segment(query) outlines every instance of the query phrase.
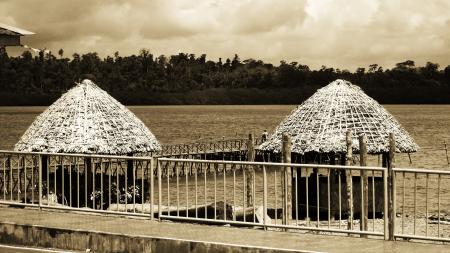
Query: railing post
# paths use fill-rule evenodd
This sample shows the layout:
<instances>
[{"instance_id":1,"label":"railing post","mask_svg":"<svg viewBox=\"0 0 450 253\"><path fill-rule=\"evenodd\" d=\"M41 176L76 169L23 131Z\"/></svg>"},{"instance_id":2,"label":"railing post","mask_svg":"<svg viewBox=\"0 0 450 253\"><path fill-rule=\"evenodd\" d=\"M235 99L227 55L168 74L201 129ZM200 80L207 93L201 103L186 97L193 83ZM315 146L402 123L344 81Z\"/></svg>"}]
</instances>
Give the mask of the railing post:
<instances>
[{"instance_id":1,"label":"railing post","mask_svg":"<svg viewBox=\"0 0 450 253\"><path fill-rule=\"evenodd\" d=\"M292 173L290 167L284 167L282 175L282 192L283 214L283 224L289 225L290 221L292 218ZM289 135L283 132L282 139L282 163L291 163L291 139Z\"/></svg>"},{"instance_id":2,"label":"railing post","mask_svg":"<svg viewBox=\"0 0 450 253\"><path fill-rule=\"evenodd\" d=\"M248 166L247 168L246 181L247 202L247 207L248 207L252 206L254 202L253 189L253 182L254 172L252 166ZM249 136L247 147L247 159L249 162L253 162L255 157L254 145L254 139L253 134L250 133Z\"/></svg>"},{"instance_id":3,"label":"railing post","mask_svg":"<svg viewBox=\"0 0 450 253\"><path fill-rule=\"evenodd\" d=\"M42 178L42 157L43 156L39 155L38 173L38 190L39 198L38 202L39 210L41 210L42 202L42 189L43 185ZM47 183L48 185L48 182Z\"/></svg>"},{"instance_id":4,"label":"railing post","mask_svg":"<svg viewBox=\"0 0 450 253\"><path fill-rule=\"evenodd\" d=\"M159 159L157 159L157 165L158 183L158 217L159 221L161 221L162 209L162 176L161 167Z\"/></svg>"},{"instance_id":5,"label":"railing post","mask_svg":"<svg viewBox=\"0 0 450 253\"><path fill-rule=\"evenodd\" d=\"M150 175L147 175L147 179L149 182L149 188L148 186L150 207L151 218L149 219L153 220L154 218L154 173L155 163L156 159L152 156L150 160L150 171L149 173ZM148 177L150 176L150 178ZM144 199L145 201L145 198Z\"/></svg>"},{"instance_id":6,"label":"railing post","mask_svg":"<svg viewBox=\"0 0 450 253\"><path fill-rule=\"evenodd\" d=\"M395 192L393 188L395 185L394 179L395 180L393 169L395 166L395 156L396 144L395 140L394 135L395 134L391 133L389 135L389 151L387 167L388 171L388 203L389 235L389 240L393 240L395 239L394 235L395 231L395 216L394 203L395 195L394 197Z\"/></svg>"},{"instance_id":7,"label":"railing post","mask_svg":"<svg viewBox=\"0 0 450 253\"><path fill-rule=\"evenodd\" d=\"M267 178L266 169L264 165L262 166L263 172L263 220L264 230L267 230L267 226L266 228L267 222L267 196L268 192L267 187Z\"/></svg>"},{"instance_id":8,"label":"railing post","mask_svg":"<svg viewBox=\"0 0 450 253\"><path fill-rule=\"evenodd\" d=\"M347 214L348 212L347 229L352 231L353 227L353 191L352 174L350 170L346 169L346 182L347 204ZM346 166L351 166L353 162L353 160L352 155L353 157L352 148L352 133L350 130L346 132L346 143L347 149L345 163Z\"/></svg>"},{"instance_id":9,"label":"railing post","mask_svg":"<svg viewBox=\"0 0 450 253\"><path fill-rule=\"evenodd\" d=\"M363 170L362 169L361 174L362 175L360 184L361 190L361 195L362 193L361 199L362 203L361 204L361 215L360 230L363 231L367 231L368 229L368 211L369 207L368 194L368 180L367 171ZM359 136L360 158L360 166L367 166L367 139L365 135L361 135ZM367 239L367 235L362 235L360 236ZM375 212L375 210L372 211Z\"/></svg>"}]
</instances>

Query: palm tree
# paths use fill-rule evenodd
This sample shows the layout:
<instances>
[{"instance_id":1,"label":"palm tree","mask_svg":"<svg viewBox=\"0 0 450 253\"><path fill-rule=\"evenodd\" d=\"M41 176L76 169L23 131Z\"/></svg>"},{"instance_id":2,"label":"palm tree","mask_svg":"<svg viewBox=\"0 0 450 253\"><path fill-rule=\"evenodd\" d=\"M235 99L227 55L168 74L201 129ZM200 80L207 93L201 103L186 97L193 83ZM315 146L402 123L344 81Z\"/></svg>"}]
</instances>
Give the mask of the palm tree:
<instances>
[{"instance_id":1,"label":"palm tree","mask_svg":"<svg viewBox=\"0 0 450 253\"><path fill-rule=\"evenodd\" d=\"M64 50L61 48L60 50L59 48L58 54L62 60L62 58L64 53Z\"/></svg>"}]
</instances>

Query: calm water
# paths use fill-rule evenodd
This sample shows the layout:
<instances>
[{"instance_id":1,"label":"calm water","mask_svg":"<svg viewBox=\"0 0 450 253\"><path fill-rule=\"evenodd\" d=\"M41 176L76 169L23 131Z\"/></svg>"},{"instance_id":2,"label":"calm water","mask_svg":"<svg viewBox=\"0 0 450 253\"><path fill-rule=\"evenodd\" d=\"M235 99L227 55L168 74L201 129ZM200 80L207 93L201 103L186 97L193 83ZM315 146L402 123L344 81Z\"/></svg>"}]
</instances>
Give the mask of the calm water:
<instances>
[{"instance_id":1,"label":"calm water","mask_svg":"<svg viewBox=\"0 0 450 253\"><path fill-rule=\"evenodd\" d=\"M250 132L259 135L264 129L273 130L280 121L294 109L296 105L262 105L250 106L235 105L231 106L133 106L129 107L151 130L161 142L165 144L189 142L203 140L218 139L224 137L245 136ZM399 166L434 168L449 168L443 148L443 140L450 142L450 105L386 105L387 110L395 116L423 149L417 153L410 155L414 164L410 165L408 155L400 155L397 162ZM46 107L0 107L0 149L11 149L34 119L38 115L43 111ZM376 158L371 160L376 162Z\"/></svg>"}]
</instances>

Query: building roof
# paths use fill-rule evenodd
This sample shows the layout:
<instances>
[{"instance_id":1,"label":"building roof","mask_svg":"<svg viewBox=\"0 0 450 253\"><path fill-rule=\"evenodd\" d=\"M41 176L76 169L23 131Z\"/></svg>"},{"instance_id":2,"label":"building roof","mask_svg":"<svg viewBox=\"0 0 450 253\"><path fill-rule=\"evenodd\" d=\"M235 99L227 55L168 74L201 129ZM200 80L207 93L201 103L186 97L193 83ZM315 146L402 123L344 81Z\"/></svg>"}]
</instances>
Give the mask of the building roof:
<instances>
[{"instance_id":1,"label":"building roof","mask_svg":"<svg viewBox=\"0 0 450 253\"><path fill-rule=\"evenodd\" d=\"M0 34L9 35L17 35L22 36L27 35L31 35L35 34L35 33L22 29L14 27L0 23Z\"/></svg>"},{"instance_id":2,"label":"building roof","mask_svg":"<svg viewBox=\"0 0 450 253\"><path fill-rule=\"evenodd\" d=\"M29 151L60 153L80 153L122 155L134 153L152 152L161 150L161 146L155 137L142 121L123 105L91 81L84 80L66 93L37 117L15 146L16 151Z\"/></svg>"},{"instance_id":3,"label":"building roof","mask_svg":"<svg viewBox=\"0 0 450 253\"><path fill-rule=\"evenodd\" d=\"M366 94L358 87L347 81L338 79L319 90L295 109L276 128L274 132L266 142L260 145L259 149L276 152L280 152L282 133L288 133L292 139L292 152L302 154L313 151L321 153L337 152L346 152L346 132L351 129L353 138L353 148L357 153L359 149L358 136L364 134L367 138L368 153L373 154L388 152L389 148L388 135L393 132L396 140L396 152L416 152L419 147L397 120L378 103Z\"/></svg>"}]
</instances>

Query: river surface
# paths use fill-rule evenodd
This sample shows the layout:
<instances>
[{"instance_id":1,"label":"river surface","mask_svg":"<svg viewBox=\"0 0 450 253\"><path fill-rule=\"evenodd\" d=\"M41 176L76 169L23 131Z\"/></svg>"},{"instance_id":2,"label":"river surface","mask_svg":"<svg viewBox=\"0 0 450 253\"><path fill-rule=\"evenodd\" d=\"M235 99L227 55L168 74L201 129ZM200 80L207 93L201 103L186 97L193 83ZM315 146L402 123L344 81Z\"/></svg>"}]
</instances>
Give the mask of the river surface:
<instances>
[{"instance_id":1,"label":"river surface","mask_svg":"<svg viewBox=\"0 0 450 253\"><path fill-rule=\"evenodd\" d=\"M129 107L151 130L163 144L186 143L196 141L204 141L235 137L244 137L251 132L258 136L266 129L271 132L281 120L287 116L296 106L292 105L237 105L209 106L133 106ZM386 109L394 115L422 148L419 152L411 155L411 165L406 154L398 155L397 166L412 167L449 169L443 143L445 139L450 145L450 105L385 105ZM10 150L31 123L46 107L0 107L0 148Z\"/></svg>"}]
</instances>

